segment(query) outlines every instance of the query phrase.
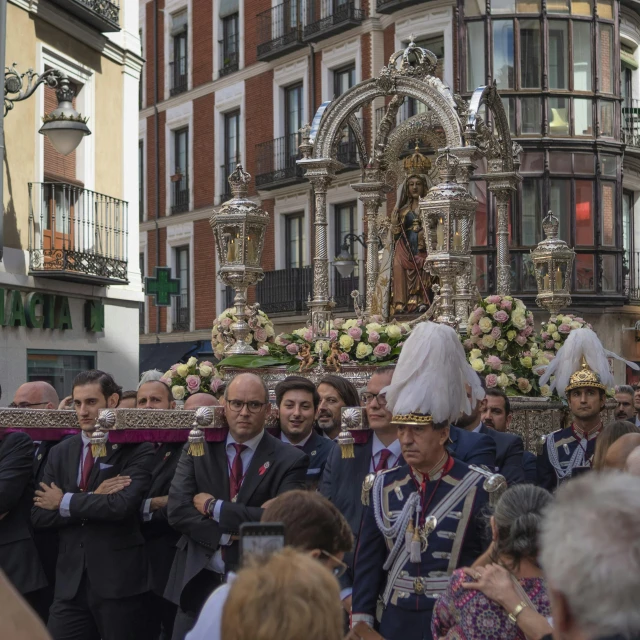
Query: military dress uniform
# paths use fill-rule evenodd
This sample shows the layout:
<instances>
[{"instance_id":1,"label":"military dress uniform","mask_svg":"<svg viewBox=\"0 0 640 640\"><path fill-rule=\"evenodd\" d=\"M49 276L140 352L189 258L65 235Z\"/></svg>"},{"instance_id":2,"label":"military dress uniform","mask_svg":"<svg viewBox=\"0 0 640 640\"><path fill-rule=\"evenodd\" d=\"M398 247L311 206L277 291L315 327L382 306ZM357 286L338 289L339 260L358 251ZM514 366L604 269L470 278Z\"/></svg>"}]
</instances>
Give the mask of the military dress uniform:
<instances>
[{"instance_id":1,"label":"military dress uniform","mask_svg":"<svg viewBox=\"0 0 640 640\"><path fill-rule=\"evenodd\" d=\"M457 460L447 454L445 464L430 477L423 476L406 464L381 473L376 477L365 512L355 560L352 625L362 620L373 626L377 619L380 635L389 640L422 640L431 638L430 623L435 600L446 588L451 574L457 567L470 565L482 554L487 545L485 509L489 500L489 493L506 486L503 478Z\"/></svg>"}]
</instances>

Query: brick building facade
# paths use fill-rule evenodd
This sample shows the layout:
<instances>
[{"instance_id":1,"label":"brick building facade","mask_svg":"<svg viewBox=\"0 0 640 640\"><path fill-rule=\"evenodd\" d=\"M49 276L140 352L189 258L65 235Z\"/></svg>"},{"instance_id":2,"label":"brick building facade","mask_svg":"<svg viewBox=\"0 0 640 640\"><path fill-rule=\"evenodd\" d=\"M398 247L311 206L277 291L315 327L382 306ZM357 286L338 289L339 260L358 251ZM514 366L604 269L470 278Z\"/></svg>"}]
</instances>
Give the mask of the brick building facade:
<instances>
[{"instance_id":1,"label":"brick building facade","mask_svg":"<svg viewBox=\"0 0 640 640\"><path fill-rule=\"evenodd\" d=\"M640 17L622 0L494 0L489 8L486 0L215 0L151 0L140 5L140 29L146 61L140 99L140 264L147 276L156 264L169 265L181 283L181 295L170 309L157 310L149 299L140 315L141 368L173 362L188 353L207 354L213 318L231 304L231 294L215 277L214 237L208 223L211 211L228 197L226 178L239 161L252 176L251 194L270 215L263 258L266 275L254 295L280 328L300 327L306 320L306 298L310 289L313 239L311 190L296 163L300 127L311 120L318 106L378 72L392 54L413 39L439 56L438 75L456 92L468 98L477 86L496 80L508 110L512 134L524 148L522 162L523 186L511 204L512 291L532 306L535 295L528 252L542 238L541 218L551 208L561 219L566 239L578 252L574 283L574 306L587 312L597 305L602 312L594 323L613 317L617 328L636 321L640 282L634 214L640 186L639 73ZM346 233L363 234L363 209L350 185L360 177L355 141L346 128L337 152L345 167L329 191L329 256L337 256ZM481 294L495 290L495 209L481 179L471 185L479 202L473 241L475 280ZM346 279L331 266L331 289L340 309L348 313L350 290L363 287L364 248L356 242L350 246L360 266ZM379 98L359 114L366 135L371 141L385 101ZM401 110L401 120L421 111L424 106L407 99ZM612 348L622 349L623 336L619 330L607 343ZM635 346L626 346L627 355L636 360ZM388 208L396 202L394 192L388 196Z\"/></svg>"}]
</instances>

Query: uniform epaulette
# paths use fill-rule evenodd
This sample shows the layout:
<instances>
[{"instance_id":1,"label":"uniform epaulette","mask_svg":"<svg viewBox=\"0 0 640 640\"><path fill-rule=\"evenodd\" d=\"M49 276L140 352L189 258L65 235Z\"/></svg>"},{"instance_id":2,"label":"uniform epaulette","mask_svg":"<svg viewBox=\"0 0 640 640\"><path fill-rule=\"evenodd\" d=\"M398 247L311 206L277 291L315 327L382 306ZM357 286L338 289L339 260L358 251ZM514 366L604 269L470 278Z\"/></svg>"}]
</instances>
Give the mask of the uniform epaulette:
<instances>
[{"instance_id":1,"label":"uniform epaulette","mask_svg":"<svg viewBox=\"0 0 640 640\"><path fill-rule=\"evenodd\" d=\"M469 469L478 473L484 476L483 489L490 494L490 503L495 504L502 494L507 488L507 483L505 478L502 474L494 473L477 465L469 465Z\"/></svg>"},{"instance_id":2,"label":"uniform epaulette","mask_svg":"<svg viewBox=\"0 0 640 640\"><path fill-rule=\"evenodd\" d=\"M369 506L370 502L370 494L375 480L378 475L382 475L388 473L397 469L401 465L397 465L389 469L381 470L375 474L371 473L366 475L363 482L361 492L361 501L364 506Z\"/></svg>"}]
</instances>

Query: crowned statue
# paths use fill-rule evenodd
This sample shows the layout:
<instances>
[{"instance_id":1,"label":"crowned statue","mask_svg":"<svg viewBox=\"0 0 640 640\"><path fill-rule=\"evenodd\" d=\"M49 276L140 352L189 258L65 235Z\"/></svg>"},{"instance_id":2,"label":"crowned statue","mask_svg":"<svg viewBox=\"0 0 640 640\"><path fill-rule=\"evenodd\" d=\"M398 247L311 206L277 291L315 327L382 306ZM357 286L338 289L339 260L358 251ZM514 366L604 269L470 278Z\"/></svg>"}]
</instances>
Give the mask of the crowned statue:
<instances>
[{"instance_id":1,"label":"crowned statue","mask_svg":"<svg viewBox=\"0 0 640 640\"><path fill-rule=\"evenodd\" d=\"M419 202L427 193L431 185L427 174L431 168L431 160L420 153L417 141L414 153L405 159L403 165L405 176L396 205L390 217L383 220L380 225L380 235L383 245L380 255L379 272L372 303L372 312L387 318L394 315L424 312L430 304L431 292L431 278L424 268L427 255L425 236L419 212Z\"/></svg>"}]
</instances>

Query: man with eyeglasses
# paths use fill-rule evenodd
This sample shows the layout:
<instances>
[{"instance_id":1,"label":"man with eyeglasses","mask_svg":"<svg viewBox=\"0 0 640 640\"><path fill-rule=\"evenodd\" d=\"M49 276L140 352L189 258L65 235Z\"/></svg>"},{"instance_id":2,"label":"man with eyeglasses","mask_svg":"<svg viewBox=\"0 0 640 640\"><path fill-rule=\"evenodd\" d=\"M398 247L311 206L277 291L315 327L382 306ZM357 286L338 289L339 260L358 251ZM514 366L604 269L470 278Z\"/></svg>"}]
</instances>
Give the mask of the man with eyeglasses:
<instances>
[{"instance_id":1,"label":"man with eyeglasses","mask_svg":"<svg viewBox=\"0 0 640 640\"><path fill-rule=\"evenodd\" d=\"M192 456L183 450L169 493L168 510L169 524L182 534L164 596L179 606L174 626L172 640L182 640L195 623L196 618L209 594L224 582L226 574L238 566L238 536L241 523L260 521L264 505L277 496L287 491L304 488L309 458L301 451L280 441L266 432L264 426L270 411L268 390L261 377L246 372L235 377L225 389L224 399L225 415L229 426L228 433L221 432L221 442L206 442L203 456Z\"/></svg>"},{"instance_id":2,"label":"man with eyeglasses","mask_svg":"<svg viewBox=\"0 0 640 640\"><path fill-rule=\"evenodd\" d=\"M58 557L58 532L54 530L40 530L34 531L33 538L49 585L31 595L30 604L46 624L49 610L53 600L57 559ZM57 409L59 404L59 398L54 386L44 381L33 381L22 384L17 390L9 407L24 409L47 410ZM59 441L46 441L35 442L32 464L33 472L34 486L39 487L50 451Z\"/></svg>"},{"instance_id":3,"label":"man with eyeglasses","mask_svg":"<svg viewBox=\"0 0 640 640\"><path fill-rule=\"evenodd\" d=\"M348 521L357 544L363 511L362 495L363 485L366 477L403 463L395 425L390 424L392 416L387 408L385 395L381 393L382 389L390 384L395 367L389 365L378 368L368 382L366 389L361 396L370 430L366 442L354 444L354 458L342 458L340 447L335 447L330 456L324 472L320 490L340 511ZM340 581L343 606L349 612L351 608L351 593L353 581L353 553L348 553L345 558L348 569Z\"/></svg>"}]
</instances>

